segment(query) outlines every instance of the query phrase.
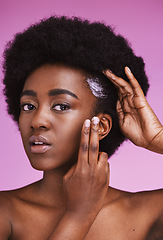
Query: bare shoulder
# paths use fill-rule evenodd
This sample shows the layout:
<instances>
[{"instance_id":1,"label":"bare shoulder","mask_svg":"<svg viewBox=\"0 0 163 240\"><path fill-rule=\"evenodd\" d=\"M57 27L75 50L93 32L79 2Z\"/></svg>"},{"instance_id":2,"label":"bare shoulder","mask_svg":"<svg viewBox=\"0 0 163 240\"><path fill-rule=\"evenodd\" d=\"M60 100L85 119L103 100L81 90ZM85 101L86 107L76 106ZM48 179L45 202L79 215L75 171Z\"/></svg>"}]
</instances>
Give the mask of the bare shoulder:
<instances>
[{"instance_id":1,"label":"bare shoulder","mask_svg":"<svg viewBox=\"0 0 163 240\"><path fill-rule=\"evenodd\" d=\"M17 209L21 209L22 204L20 204L20 203L26 199L26 195L28 195L29 197L32 187L33 189L33 185L32 184L25 187L13 190L7 191L0 191L0 239L2 240L9 239L12 234L12 227L13 229L12 223L13 223L17 213Z\"/></svg>"},{"instance_id":2,"label":"bare shoulder","mask_svg":"<svg viewBox=\"0 0 163 240\"><path fill-rule=\"evenodd\" d=\"M12 205L12 191L4 191L0 192L0 227L0 235L2 240L9 239L10 235L11 237L12 231L11 217Z\"/></svg>"},{"instance_id":3,"label":"bare shoulder","mask_svg":"<svg viewBox=\"0 0 163 240\"><path fill-rule=\"evenodd\" d=\"M96 230L100 225L99 232L100 235L101 233L100 229L103 228L104 229L102 239L108 239L108 235L112 239L135 239L158 240L163 239L163 190L145 191L134 193L122 191L116 189L110 188L107 195L108 195L103 209L98 217L99 221L95 227ZM115 232L115 229L117 229L117 225L119 230Z\"/></svg>"},{"instance_id":4,"label":"bare shoulder","mask_svg":"<svg viewBox=\"0 0 163 240\"><path fill-rule=\"evenodd\" d=\"M145 211L151 209L153 210L153 216L154 214L156 218L163 215L163 189L154 190L150 191L146 191L136 192L135 193L118 190L110 187L107 195L106 204L109 205L113 203L117 204L123 208L123 209L128 211L132 209L137 211L139 208L141 211Z\"/></svg>"},{"instance_id":5,"label":"bare shoulder","mask_svg":"<svg viewBox=\"0 0 163 240\"><path fill-rule=\"evenodd\" d=\"M162 218L163 214L163 189L157 189L159 190L147 191L139 192L132 194L131 202L137 202L141 208L141 206L143 207L145 211L149 209L150 209L150 212L154 213L152 214L157 220Z\"/></svg>"},{"instance_id":6,"label":"bare shoulder","mask_svg":"<svg viewBox=\"0 0 163 240\"><path fill-rule=\"evenodd\" d=\"M137 201L142 204L144 214L148 215L151 220L151 225L149 229L148 235L146 239L149 240L157 240L163 239L163 189L158 189L160 190L149 191L137 193L136 196L139 200Z\"/></svg>"},{"instance_id":7,"label":"bare shoulder","mask_svg":"<svg viewBox=\"0 0 163 240\"><path fill-rule=\"evenodd\" d=\"M137 217L139 213L139 220L141 224L144 223L144 227L143 225L144 231L146 228L146 234L145 239L148 240L159 240L163 239L163 189L158 189L160 190L138 192L131 194L129 204L130 206L135 208L136 214Z\"/></svg>"}]
</instances>

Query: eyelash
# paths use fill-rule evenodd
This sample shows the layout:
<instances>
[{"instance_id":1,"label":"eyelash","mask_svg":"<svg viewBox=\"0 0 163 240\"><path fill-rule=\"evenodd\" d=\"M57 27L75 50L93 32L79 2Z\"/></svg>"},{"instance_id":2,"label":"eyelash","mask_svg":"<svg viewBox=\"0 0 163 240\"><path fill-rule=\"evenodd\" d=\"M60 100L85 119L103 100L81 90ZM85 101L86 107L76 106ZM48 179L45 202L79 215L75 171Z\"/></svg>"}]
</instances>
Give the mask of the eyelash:
<instances>
[{"instance_id":1,"label":"eyelash","mask_svg":"<svg viewBox=\"0 0 163 240\"><path fill-rule=\"evenodd\" d=\"M52 109L56 111L65 111L70 109L70 108L69 104L57 104L53 105ZM55 109L55 107L58 107L59 106L61 110ZM62 109L63 108L65 109Z\"/></svg>"},{"instance_id":2,"label":"eyelash","mask_svg":"<svg viewBox=\"0 0 163 240\"><path fill-rule=\"evenodd\" d=\"M23 111L27 111L31 111L36 108L33 104L29 103L22 103L24 104L20 104L22 105L20 106ZM25 106L26 106L30 107L29 106L33 108L31 109L27 109L25 110Z\"/></svg>"},{"instance_id":3,"label":"eyelash","mask_svg":"<svg viewBox=\"0 0 163 240\"><path fill-rule=\"evenodd\" d=\"M52 109L59 112L65 111L70 109L70 106L67 104L57 104L53 105ZM23 111L31 111L37 108L32 104L30 103L22 103L24 104L20 104L22 105L20 106ZM59 106L60 107L60 111L59 109L54 109ZM25 109L26 106L28 109Z\"/></svg>"}]
</instances>

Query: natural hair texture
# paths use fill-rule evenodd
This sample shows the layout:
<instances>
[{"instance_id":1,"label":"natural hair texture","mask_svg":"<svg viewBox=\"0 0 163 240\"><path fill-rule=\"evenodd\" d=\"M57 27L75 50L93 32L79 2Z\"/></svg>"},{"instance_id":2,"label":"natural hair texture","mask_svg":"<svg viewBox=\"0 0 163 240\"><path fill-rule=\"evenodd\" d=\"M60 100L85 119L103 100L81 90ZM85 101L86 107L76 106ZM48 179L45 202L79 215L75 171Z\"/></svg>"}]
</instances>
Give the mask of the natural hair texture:
<instances>
[{"instance_id":1,"label":"natural hair texture","mask_svg":"<svg viewBox=\"0 0 163 240\"><path fill-rule=\"evenodd\" d=\"M112 118L112 122L113 122L112 128L110 132L105 138L100 141L100 151L107 152L110 157L125 139L124 135L120 132L119 126L119 122L116 110L117 96L117 92L114 86L110 81L106 81L105 75L101 75L97 73L95 75L93 74L91 78L86 78L86 80L91 90L92 90L93 87L97 85L97 91L95 91L98 96L96 105L94 109L94 115L96 115L100 113L105 113L109 114ZM95 85L92 84L93 79L95 79ZM98 91L100 88L100 94ZM91 92L94 93L94 91Z\"/></svg>"},{"instance_id":2,"label":"natural hair texture","mask_svg":"<svg viewBox=\"0 0 163 240\"><path fill-rule=\"evenodd\" d=\"M18 122L20 113L19 100L25 82L30 73L42 65L49 63L51 64L59 62L74 67L78 67L82 69L87 73L89 78L100 79L100 81L107 94L107 98L98 98L95 114L101 112L110 114L113 120L113 126L111 131L108 136L100 142L100 150L105 151L111 156L117 148L125 139L121 133L119 128L116 110L117 95L116 90L112 83L102 74L102 70L110 68L109 69L117 75L127 80L124 70L125 65L129 67L139 82L145 94L149 86L147 78L144 69L144 63L142 58L136 56L125 39L119 35L115 35L112 29L102 23L98 22L91 23L86 20L82 20L78 18L55 17L51 17L29 27L30 28L25 31L16 35L13 41L9 42L4 53L4 62L3 66L4 72L4 92L8 106L8 112L16 122Z\"/></svg>"}]
</instances>

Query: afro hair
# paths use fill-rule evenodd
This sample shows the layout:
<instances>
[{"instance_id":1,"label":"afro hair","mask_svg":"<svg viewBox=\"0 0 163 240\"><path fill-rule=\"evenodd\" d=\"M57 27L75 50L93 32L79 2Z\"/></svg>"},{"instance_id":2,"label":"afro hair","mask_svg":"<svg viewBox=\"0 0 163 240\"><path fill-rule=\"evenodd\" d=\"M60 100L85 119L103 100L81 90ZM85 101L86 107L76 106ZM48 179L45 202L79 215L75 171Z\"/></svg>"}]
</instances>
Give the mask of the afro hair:
<instances>
[{"instance_id":1,"label":"afro hair","mask_svg":"<svg viewBox=\"0 0 163 240\"><path fill-rule=\"evenodd\" d=\"M53 16L47 19L44 19L30 27L22 33L18 33L12 41L8 43L4 53L4 62L3 66L4 74L4 92L8 108L8 112L18 124L19 121L20 109L19 105L20 97L24 84L29 74L40 66L48 63L52 64L58 62L83 69L87 72L99 77L103 86L108 90L108 98L99 100L97 104L96 112L100 112L108 113L112 116L113 122L113 126L111 131L107 137L100 141L100 150L107 152L110 157L125 139L121 132L120 132L116 110L117 95L115 87L110 82L101 72L105 69L109 69L117 75L128 81L128 80L124 72L124 67L127 66L131 69L135 77L136 77L144 92L146 94L149 86L147 77L145 73L143 59L136 56L125 38L120 35L116 35L113 31L111 27L99 22L91 22L77 18L58 17Z\"/></svg>"}]
</instances>

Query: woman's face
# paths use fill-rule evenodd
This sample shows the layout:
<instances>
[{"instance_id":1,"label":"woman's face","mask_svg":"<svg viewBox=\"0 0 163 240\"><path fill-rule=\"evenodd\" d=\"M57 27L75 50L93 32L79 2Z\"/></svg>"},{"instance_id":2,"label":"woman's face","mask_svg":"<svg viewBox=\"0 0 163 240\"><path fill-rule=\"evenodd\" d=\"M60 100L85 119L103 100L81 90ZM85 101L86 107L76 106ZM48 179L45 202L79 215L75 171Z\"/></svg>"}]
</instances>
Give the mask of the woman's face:
<instances>
[{"instance_id":1,"label":"woman's face","mask_svg":"<svg viewBox=\"0 0 163 240\"><path fill-rule=\"evenodd\" d=\"M93 117L93 109L95 105L96 99L89 88L86 83L84 74L81 70L72 68L58 64L53 65L44 65L34 71L27 79L24 86L20 100L21 108L21 112L19 120L19 126L24 147L28 157L33 167L39 170L51 170L60 167L71 166L77 159L78 152L80 141L80 135L82 126L85 119Z\"/></svg>"}]
</instances>

